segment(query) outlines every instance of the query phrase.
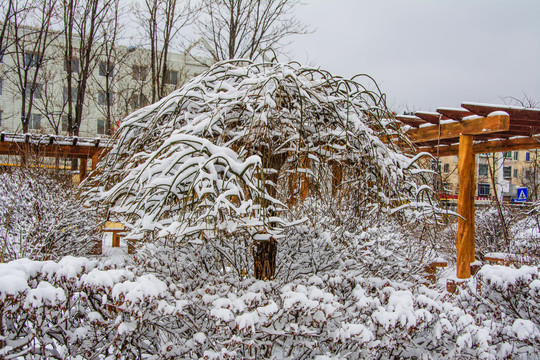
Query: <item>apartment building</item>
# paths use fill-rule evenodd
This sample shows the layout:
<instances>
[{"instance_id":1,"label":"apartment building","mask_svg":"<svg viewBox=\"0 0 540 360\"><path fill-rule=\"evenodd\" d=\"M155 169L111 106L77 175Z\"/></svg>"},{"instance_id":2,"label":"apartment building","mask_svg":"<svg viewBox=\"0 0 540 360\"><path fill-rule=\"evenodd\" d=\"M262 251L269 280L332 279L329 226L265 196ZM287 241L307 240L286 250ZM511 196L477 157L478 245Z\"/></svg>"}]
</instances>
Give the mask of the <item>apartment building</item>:
<instances>
[{"instance_id":1,"label":"apartment building","mask_svg":"<svg viewBox=\"0 0 540 360\"><path fill-rule=\"evenodd\" d=\"M8 47L0 59L0 132L22 132L22 123L21 119L23 96L24 92L26 105L31 97L33 104L29 117L28 132L37 133L66 135L68 131L67 109L69 100L74 104L77 94L76 84L71 89L71 98L66 83L66 72L69 67L72 73L81 72L79 60L75 58L68 67L64 59L64 44L61 37L57 36L53 43L47 47L45 53L34 52L31 46L21 55ZM85 97L79 136L94 137L102 137L112 134L112 125L133 111L152 102L152 80L150 74L150 53L148 49L125 46L114 47L114 56L99 56L93 63ZM207 69L209 64L188 54L173 54L168 55L168 67L163 81L165 95L179 87L189 79ZM35 82L26 82L26 89L22 91L22 82L16 66L25 66L28 70L29 78L33 77L32 70L39 62L40 68ZM106 127L111 123L111 128Z\"/></svg>"},{"instance_id":2,"label":"apartment building","mask_svg":"<svg viewBox=\"0 0 540 360\"><path fill-rule=\"evenodd\" d=\"M540 189L538 185L540 179L539 154L539 150L529 150L525 151L514 151L502 153L496 153L480 154L476 155L476 195L479 197L492 197L496 194L492 184L502 187L503 201L511 201L517 197L517 188L528 188L529 200L539 198ZM458 184L458 156L442 157L439 162L439 168L444 187L447 194L457 195L459 191Z\"/></svg>"}]
</instances>

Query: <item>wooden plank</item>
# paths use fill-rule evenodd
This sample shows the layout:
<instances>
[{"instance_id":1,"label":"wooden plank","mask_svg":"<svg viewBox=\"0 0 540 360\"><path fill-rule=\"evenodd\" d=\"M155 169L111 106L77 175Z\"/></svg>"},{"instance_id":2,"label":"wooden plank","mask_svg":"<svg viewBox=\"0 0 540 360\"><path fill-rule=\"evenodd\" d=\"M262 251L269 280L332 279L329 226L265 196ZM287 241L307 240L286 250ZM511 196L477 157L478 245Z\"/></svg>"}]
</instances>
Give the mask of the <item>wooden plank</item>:
<instances>
[{"instance_id":1,"label":"wooden plank","mask_svg":"<svg viewBox=\"0 0 540 360\"><path fill-rule=\"evenodd\" d=\"M462 121L465 117L469 116L474 115L473 113L469 111L464 109L446 108L439 108L438 107L437 112L443 115L448 118L453 119L458 121Z\"/></svg>"},{"instance_id":2,"label":"wooden plank","mask_svg":"<svg viewBox=\"0 0 540 360\"><path fill-rule=\"evenodd\" d=\"M458 199L457 213L461 216L458 220L458 229L456 242L457 256L457 278L464 279L470 278L471 274L470 264L474 261L474 237L475 233L474 224L474 204L475 182L475 158L473 152L473 135L461 135L459 148L458 163L459 190Z\"/></svg>"},{"instance_id":3,"label":"wooden plank","mask_svg":"<svg viewBox=\"0 0 540 360\"><path fill-rule=\"evenodd\" d=\"M423 120L435 125L438 125L441 117L441 114L435 113L436 112L431 112L417 111L419 112L415 112L415 115Z\"/></svg>"},{"instance_id":4,"label":"wooden plank","mask_svg":"<svg viewBox=\"0 0 540 360\"><path fill-rule=\"evenodd\" d=\"M540 121L540 109L534 108L531 109L527 108L514 107L512 106L498 105L482 104L470 103L464 102L461 106L466 109L470 110L472 112L481 116L486 116L495 111L503 111L509 114L512 119L517 118L527 120Z\"/></svg>"},{"instance_id":5,"label":"wooden plank","mask_svg":"<svg viewBox=\"0 0 540 360\"><path fill-rule=\"evenodd\" d=\"M439 139L447 139L458 138L461 134L470 135L474 135L498 132L508 130L510 122L508 115L496 115L494 116L467 120L460 122L445 124L438 126L432 126L408 130L406 134L414 144L427 141L433 141Z\"/></svg>"},{"instance_id":6,"label":"wooden plank","mask_svg":"<svg viewBox=\"0 0 540 360\"><path fill-rule=\"evenodd\" d=\"M473 153L477 154L499 152L525 150L540 148L540 136L536 136L534 137L528 137L503 140L494 140L473 144ZM439 155L439 157L454 156L458 155L459 145L451 145L449 146L440 146L437 152L437 146L429 147L421 147L417 150L420 152L427 152L433 155Z\"/></svg>"},{"instance_id":7,"label":"wooden plank","mask_svg":"<svg viewBox=\"0 0 540 360\"><path fill-rule=\"evenodd\" d=\"M426 121L414 116L403 115L400 115L396 116L396 120L397 119L403 123L410 126L417 128L421 125L426 123Z\"/></svg>"}]
</instances>

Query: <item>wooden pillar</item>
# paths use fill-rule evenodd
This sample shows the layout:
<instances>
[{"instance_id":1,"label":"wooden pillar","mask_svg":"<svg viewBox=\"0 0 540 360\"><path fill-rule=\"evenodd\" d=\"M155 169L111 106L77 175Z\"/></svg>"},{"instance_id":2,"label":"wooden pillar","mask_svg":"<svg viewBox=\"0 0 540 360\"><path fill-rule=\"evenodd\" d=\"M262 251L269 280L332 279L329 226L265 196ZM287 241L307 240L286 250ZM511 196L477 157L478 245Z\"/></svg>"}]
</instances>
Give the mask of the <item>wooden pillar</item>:
<instances>
[{"instance_id":1,"label":"wooden pillar","mask_svg":"<svg viewBox=\"0 0 540 360\"><path fill-rule=\"evenodd\" d=\"M87 160L86 158L82 158L80 161L79 172L79 177L81 183L86 177L87 175Z\"/></svg>"},{"instance_id":2,"label":"wooden pillar","mask_svg":"<svg viewBox=\"0 0 540 360\"><path fill-rule=\"evenodd\" d=\"M338 194L338 190L341 185L342 181L342 173L343 171L341 163L340 163L336 161L331 163L332 171L332 196L335 196L334 197Z\"/></svg>"},{"instance_id":3,"label":"wooden pillar","mask_svg":"<svg viewBox=\"0 0 540 360\"><path fill-rule=\"evenodd\" d=\"M99 159L99 154L94 154L93 156L92 154L91 161L92 161L91 166L92 171L94 171L96 169Z\"/></svg>"},{"instance_id":4,"label":"wooden pillar","mask_svg":"<svg viewBox=\"0 0 540 360\"><path fill-rule=\"evenodd\" d=\"M457 213L463 218L458 218L458 229L456 242L457 254L457 277L461 279L470 278L471 274L470 265L474 260L475 245L474 244L475 231L474 226L474 216L475 170L475 160L473 152L473 135L460 135L458 162L459 188Z\"/></svg>"},{"instance_id":5,"label":"wooden pillar","mask_svg":"<svg viewBox=\"0 0 540 360\"><path fill-rule=\"evenodd\" d=\"M307 155L301 158L301 164L302 168L304 171L301 175L300 200L303 201L307 198L309 191L309 179L308 181L307 170L308 172L310 165L310 161L308 153Z\"/></svg>"}]
</instances>

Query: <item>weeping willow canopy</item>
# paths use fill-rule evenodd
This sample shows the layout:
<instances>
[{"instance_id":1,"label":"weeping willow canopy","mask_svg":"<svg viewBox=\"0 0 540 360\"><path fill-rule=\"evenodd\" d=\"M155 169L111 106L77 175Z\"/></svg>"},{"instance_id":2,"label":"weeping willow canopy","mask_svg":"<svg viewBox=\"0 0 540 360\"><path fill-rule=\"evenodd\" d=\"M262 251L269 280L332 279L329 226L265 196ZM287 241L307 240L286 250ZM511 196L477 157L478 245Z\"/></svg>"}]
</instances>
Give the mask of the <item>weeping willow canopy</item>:
<instances>
[{"instance_id":1,"label":"weeping willow canopy","mask_svg":"<svg viewBox=\"0 0 540 360\"><path fill-rule=\"evenodd\" d=\"M113 140L114 146L101 163L95 178L98 187L88 191L90 195L133 230L132 236L142 237L149 233L159 236L172 236L180 240L199 241L221 234L246 233L258 240L277 236L290 220L291 209L304 202L333 199L337 207L353 211L358 220L383 213L393 213L408 220L431 216L436 212L432 202L433 193L424 176L426 172L417 165L417 157L408 156L394 144L401 143L406 150L410 144L395 125L392 114L386 107L384 96L370 76L362 75L347 80L322 70L302 67L294 63L255 63L248 61L230 61L217 64L162 100L137 111L125 118Z\"/></svg>"}]
</instances>

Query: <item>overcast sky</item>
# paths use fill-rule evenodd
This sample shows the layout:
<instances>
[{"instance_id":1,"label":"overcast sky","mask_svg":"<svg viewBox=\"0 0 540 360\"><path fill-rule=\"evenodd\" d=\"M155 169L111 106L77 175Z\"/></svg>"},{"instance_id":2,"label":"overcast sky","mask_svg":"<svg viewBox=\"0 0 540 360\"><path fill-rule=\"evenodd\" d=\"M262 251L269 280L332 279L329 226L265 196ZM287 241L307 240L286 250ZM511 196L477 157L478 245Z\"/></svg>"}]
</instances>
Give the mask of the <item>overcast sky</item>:
<instances>
[{"instance_id":1,"label":"overcast sky","mask_svg":"<svg viewBox=\"0 0 540 360\"><path fill-rule=\"evenodd\" d=\"M458 107L464 101L502 103L501 97L512 96L523 99L524 94L540 102L540 0L315 0L303 0L306 5L297 7L296 15L300 20L314 29L314 33L293 37L289 52L290 57L305 64L319 66L336 74L348 77L358 73L366 73L374 77L388 97L388 105L397 112L417 110L433 111L438 107Z\"/></svg>"}]
</instances>

